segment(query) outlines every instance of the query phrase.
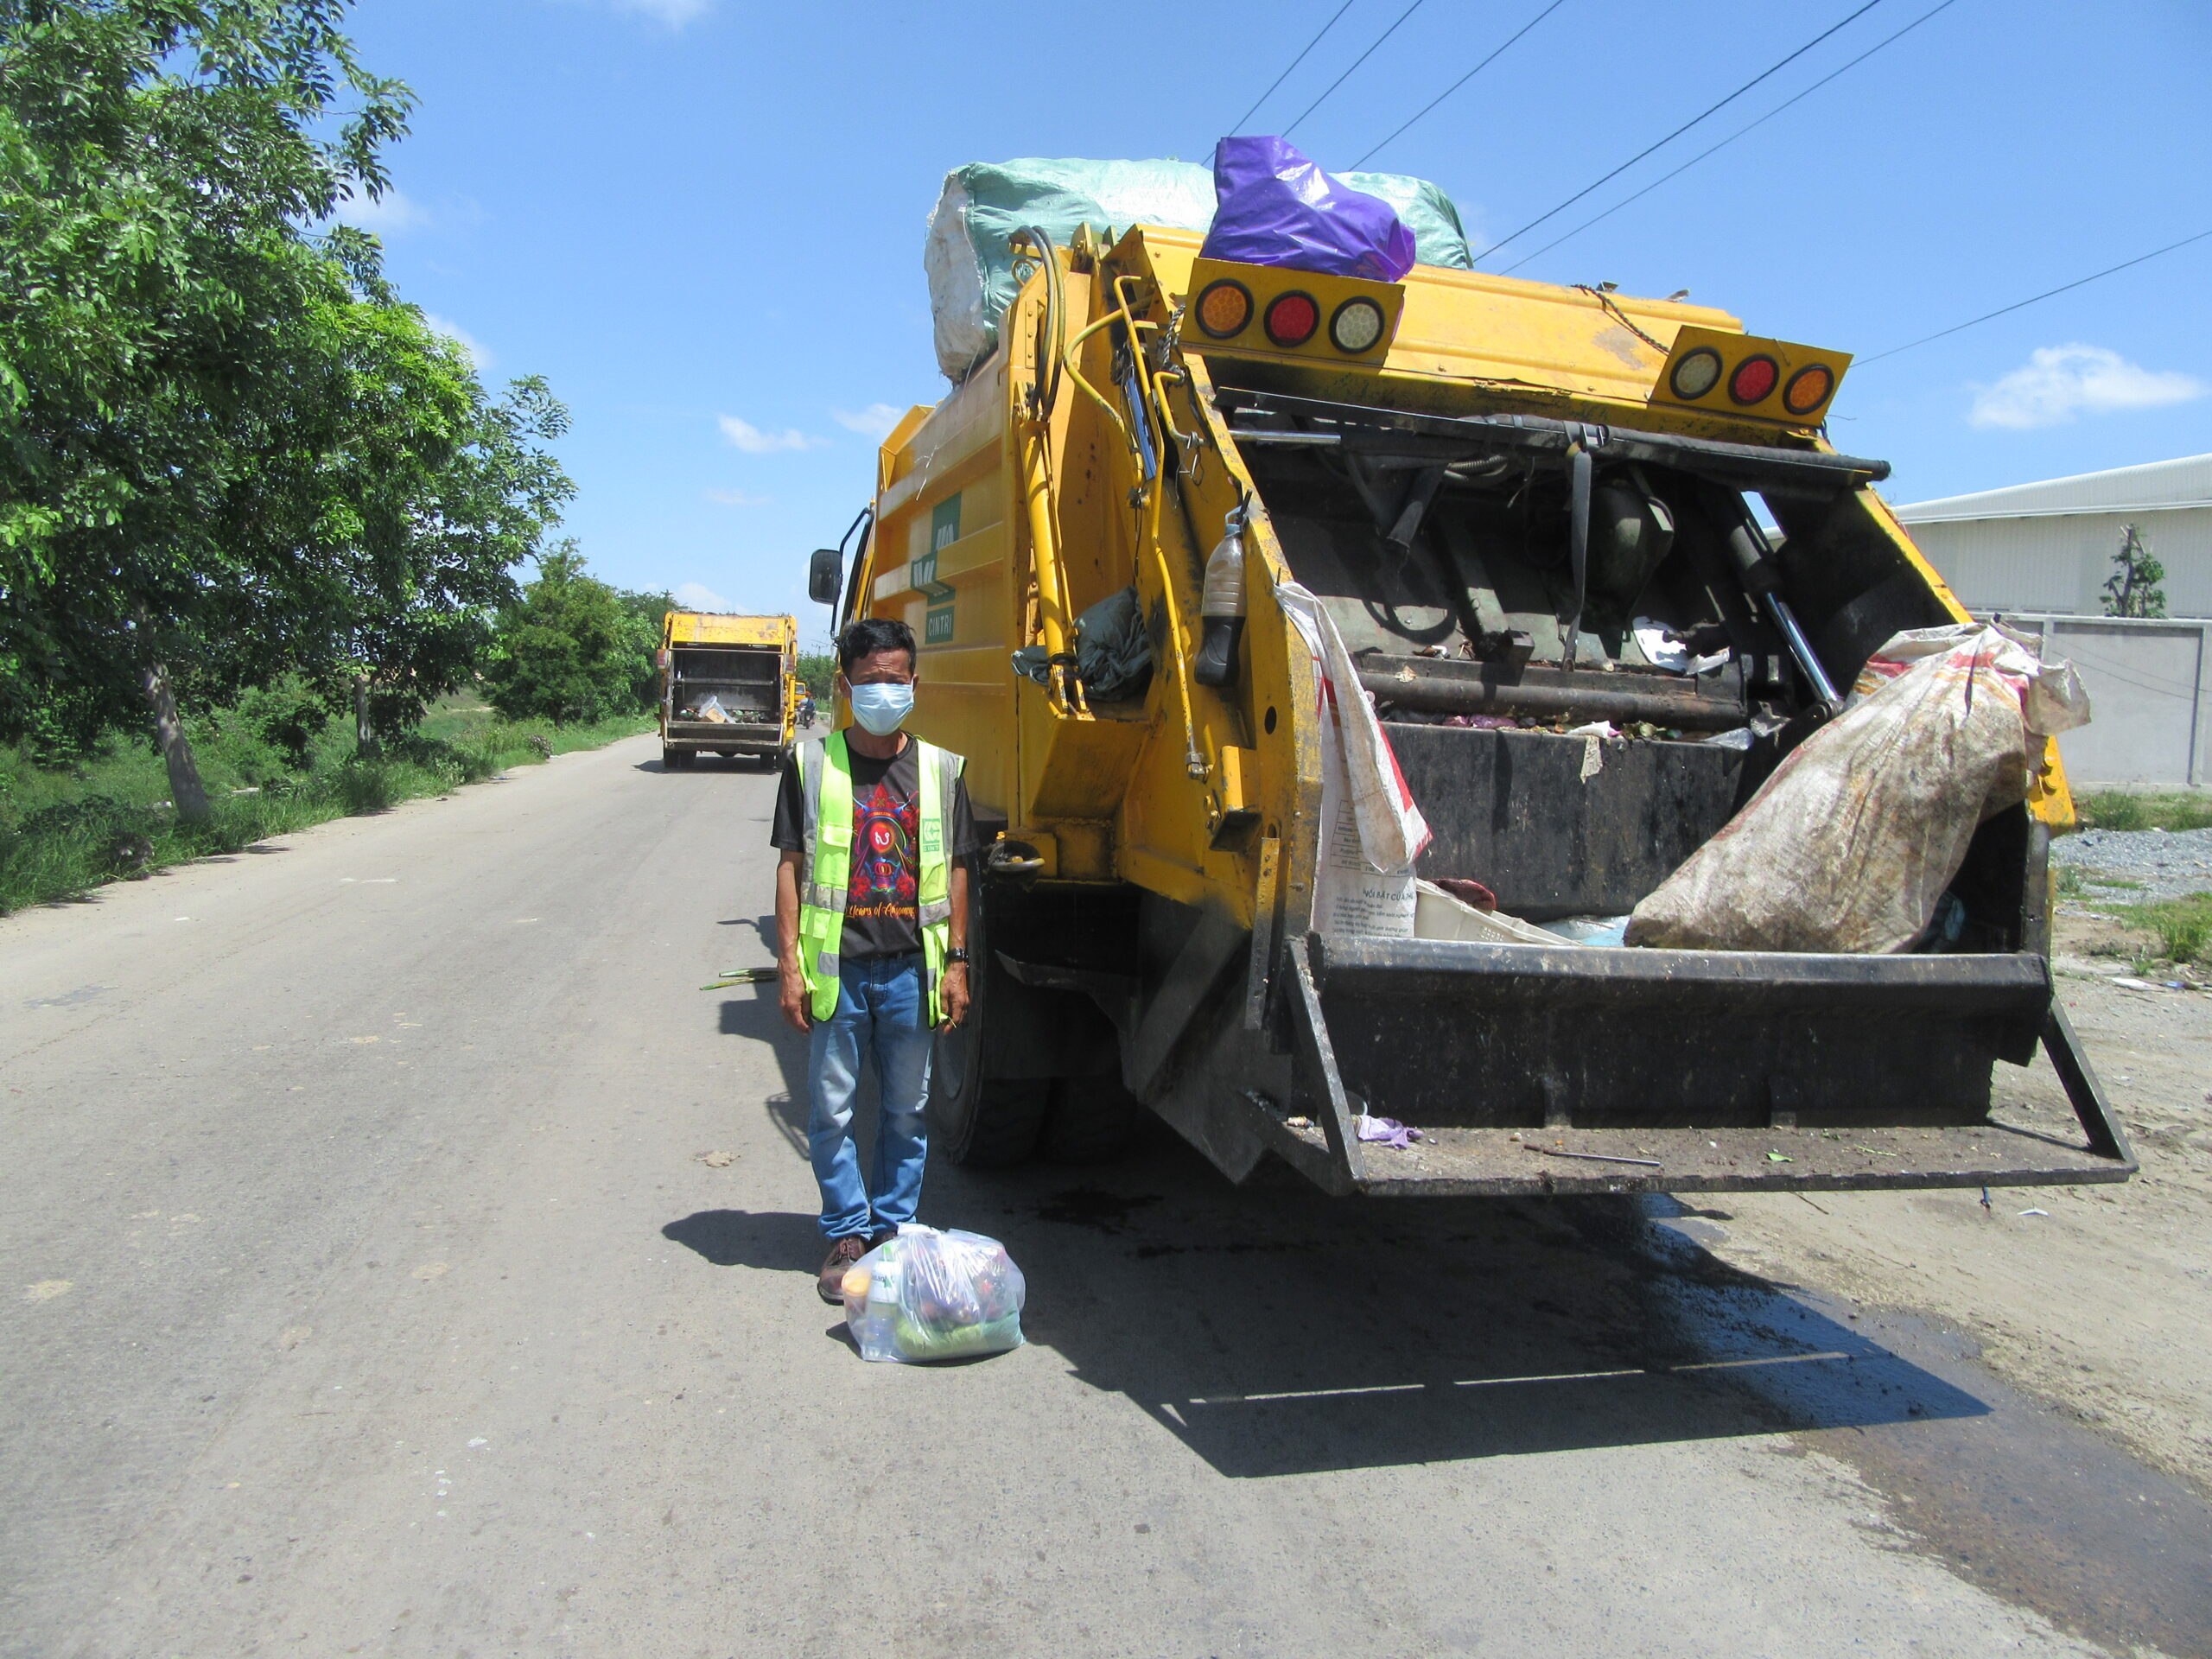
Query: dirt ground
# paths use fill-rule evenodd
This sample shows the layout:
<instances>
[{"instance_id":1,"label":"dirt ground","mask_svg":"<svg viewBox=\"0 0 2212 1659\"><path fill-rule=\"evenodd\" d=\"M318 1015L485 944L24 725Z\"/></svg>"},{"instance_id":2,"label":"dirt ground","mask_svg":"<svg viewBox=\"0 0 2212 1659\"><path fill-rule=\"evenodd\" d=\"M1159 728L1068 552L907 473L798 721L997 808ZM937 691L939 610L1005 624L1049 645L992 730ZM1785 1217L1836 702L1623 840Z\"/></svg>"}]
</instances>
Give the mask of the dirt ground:
<instances>
[{"instance_id":1,"label":"dirt ground","mask_svg":"<svg viewBox=\"0 0 2212 1659\"><path fill-rule=\"evenodd\" d=\"M2142 1173L2125 1185L1993 1190L1987 1209L1971 1191L1889 1194L1721 1195L1706 1211L1721 1224L1715 1254L1769 1278L1840 1292L1866 1306L1911 1312L1955 1328L1980 1344L1983 1361L2023 1389L2075 1415L2140 1457L2212 1496L2212 989L2131 988L2113 981L2134 975L2124 951L2127 938L2105 918L2062 910L2055 963L2061 996L2133 1140ZM2071 1133L2074 1117L2046 1060L2029 1070L1999 1066L1999 1095L2010 1118Z\"/></svg>"}]
</instances>

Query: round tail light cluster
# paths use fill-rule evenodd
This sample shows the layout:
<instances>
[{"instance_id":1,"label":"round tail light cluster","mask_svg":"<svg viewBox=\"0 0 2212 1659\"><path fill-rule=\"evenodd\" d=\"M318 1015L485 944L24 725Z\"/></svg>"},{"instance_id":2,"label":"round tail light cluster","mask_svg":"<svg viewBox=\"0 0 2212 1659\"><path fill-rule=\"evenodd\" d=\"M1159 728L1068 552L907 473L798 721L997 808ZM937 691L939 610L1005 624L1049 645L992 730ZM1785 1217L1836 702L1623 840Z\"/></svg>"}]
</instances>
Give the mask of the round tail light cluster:
<instances>
[{"instance_id":1,"label":"round tail light cluster","mask_svg":"<svg viewBox=\"0 0 2212 1659\"><path fill-rule=\"evenodd\" d=\"M1202 334L1213 340L1229 340L1243 334L1254 322L1256 306L1253 292L1242 282L1223 276L1205 285L1189 313ZM1319 302L1309 293L1294 289L1269 299L1258 318L1268 342L1278 349L1294 349L1306 345L1322 332L1323 311ZM1351 357L1371 353L1385 340L1389 321L1382 305L1373 298L1358 295L1339 302L1328 318L1327 338L1336 350Z\"/></svg>"},{"instance_id":2,"label":"round tail light cluster","mask_svg":"<svg viewBox=\"0 0 2212 1659\"><path fill-rule=\"evenodd\" d=\"M1779 385L1782 408L1793 418L1813 417L1834 396L1838 378L1827 364L1814 363L1797 367L1784 381L1782 362L1769 351L1754 351L1730 367L1718 347L1700 344L1681 354L1668 372L1667 388L1674 398L1693 404L1723 388L1729 401L1739 408L1751 409L1773 398Z\"/></svg>"}]
</instances>

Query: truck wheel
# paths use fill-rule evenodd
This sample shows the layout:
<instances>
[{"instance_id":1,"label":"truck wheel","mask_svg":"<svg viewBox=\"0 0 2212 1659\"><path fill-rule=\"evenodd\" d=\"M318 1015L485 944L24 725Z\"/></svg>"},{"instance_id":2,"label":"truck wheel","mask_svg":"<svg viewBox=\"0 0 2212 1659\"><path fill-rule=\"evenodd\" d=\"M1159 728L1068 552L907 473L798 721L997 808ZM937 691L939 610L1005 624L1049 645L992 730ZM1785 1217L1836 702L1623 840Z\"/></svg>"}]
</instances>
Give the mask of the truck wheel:
<instances>
[{"instance_id":1,"label":"truck wheel","mask_svg":"<svg viewBox=\"0 0 2212 1659\"><path fill-rule=\"evenodd\" d=\"M1144 1109L1117 1077L1072 1077L1058 1081L1039 1147L1047 1162L1082 1165L1106 1162L1118 1155L1127 1147Z\"/></svg>"},{"instance_id":2,"label":"truck wheel","mask_svg":"<svg viewBox=\"0 0 2212 1659\"><path fill-rule=\"evenodd\" d=\"M970 979L974 992L967 1018L958 1028L940 1031L936 1039L928 1111L931 1144L960 1166L1001 1169L1026 1161L1035 1150L1050 1106L1050 1080L991 1078L986 1075L985 1056L988 1053L993 980L1002 973L988 950L983 920L984 905L974 904L967 944L971 955Z\"/></svg>"}]
</instances>

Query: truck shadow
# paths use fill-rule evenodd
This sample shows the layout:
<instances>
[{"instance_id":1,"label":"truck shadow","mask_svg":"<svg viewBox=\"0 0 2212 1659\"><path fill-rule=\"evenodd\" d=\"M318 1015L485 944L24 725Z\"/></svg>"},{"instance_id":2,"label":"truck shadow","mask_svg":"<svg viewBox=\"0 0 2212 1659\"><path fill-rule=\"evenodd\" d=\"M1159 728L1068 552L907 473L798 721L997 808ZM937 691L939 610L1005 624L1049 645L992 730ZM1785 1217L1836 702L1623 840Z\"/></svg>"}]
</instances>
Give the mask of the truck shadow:
<instances>
[{"instance_id":1,"label":"truck shadow","mask_svg":"<svg viewBox=\"0 0 2212 1659\"><path fill-rule=\"evenodd\" d=\"M1058 1351L1088 1386L1124 1395L1223 1476L1252 1478L1985 1415L1984 1402L1887 1350L1791 1289L1735 1272L1669 1224L1669 1201L1333 1200L1284 1179L1234 1190L1164 1133L1135 1166L1096 1176L1034 1169L997 1179L933 1167L925 1215L1001 1237L1029 1278L1028 1337Z\"/></svg>"},{"instance_id":2,"label":"truck shadow","mask_svg":"<svg viewBox=\"0 0 2212 1659\"><path fill-rule=\"evenodd\" d=\"M1105 1169L968 1170L931 1160L923 1218L1001 1237L1029 1279L1027 1334L1060 1354L1084 1385L1122 1395L1224 1476L1247 1478L1983 1416L1984 1402L1869 1338L1803 1292L1738 1272L1702 1248L1696 1234L1726 1212L1662 1199L1332 1199L1278 1169L1234 1188L1163 1126L1154 1123L1128 1157ZM813 1217L709 1211L669 1224L664 1234L715 1262L811 1274L819 1261ZM768 1045L783 1084L764 1108L795 1157L805 1159L807 1039L784 1022L771 986L752 986L720 1003L720 1031ZM855 1115L864 1160L875 1119L870 1084Z\"/></svg>"}]
</instances>

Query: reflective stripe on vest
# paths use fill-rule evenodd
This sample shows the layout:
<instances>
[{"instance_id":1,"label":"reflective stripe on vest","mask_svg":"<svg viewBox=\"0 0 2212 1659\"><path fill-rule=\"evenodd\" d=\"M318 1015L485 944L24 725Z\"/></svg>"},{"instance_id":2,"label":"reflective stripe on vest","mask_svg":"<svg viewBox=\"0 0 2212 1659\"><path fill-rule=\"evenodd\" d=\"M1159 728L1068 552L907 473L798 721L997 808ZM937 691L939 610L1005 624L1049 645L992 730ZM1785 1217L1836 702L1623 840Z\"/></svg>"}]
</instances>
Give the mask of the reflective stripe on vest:
<instances>
[{"instance_id":1,"label":"reflective stripe on vest","mask_svg":"<svg viewBox=\"0 0 2212 1659\"><path fill-rule=\"evenodd\" d=\"M842 930L849 893L854 806L849 751L842 731L801 747L799 760L802 795L802 885L798 932L800 953L814 1018L825 1020L834 1015L838 1001ZM939 1023L938 982L950 934L950 865L945 832L963 759L915 738L918 814L918 923L924 954L930 1023Z\"/></svg>"}]
</instances>

